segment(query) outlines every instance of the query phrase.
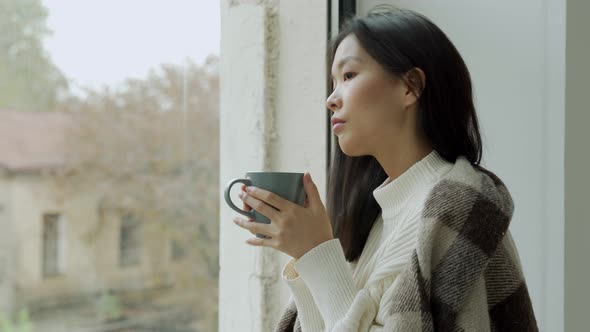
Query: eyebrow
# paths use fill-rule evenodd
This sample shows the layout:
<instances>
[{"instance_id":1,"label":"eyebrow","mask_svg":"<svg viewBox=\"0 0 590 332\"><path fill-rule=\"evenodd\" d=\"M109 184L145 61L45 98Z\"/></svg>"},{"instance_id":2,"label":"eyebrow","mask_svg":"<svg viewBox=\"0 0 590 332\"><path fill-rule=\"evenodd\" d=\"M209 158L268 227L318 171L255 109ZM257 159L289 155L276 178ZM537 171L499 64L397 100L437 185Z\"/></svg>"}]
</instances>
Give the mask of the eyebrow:
<instances>
[{"instance_id":1,"label":"eyebrow","mask_svg":"<svg viewBox=\"0 0 590 332\"><path fill-rule=\"evenodd\" d=\"M359 58L355 56L347 56L342 59L342 61L341 59L337 65L337 68L340 69L344 66L345 63L351 60L358 61L356 62L362 63L362 59ZM331 77L333 80L334 76L331 72Z\"/></svg>"}]
</instances>

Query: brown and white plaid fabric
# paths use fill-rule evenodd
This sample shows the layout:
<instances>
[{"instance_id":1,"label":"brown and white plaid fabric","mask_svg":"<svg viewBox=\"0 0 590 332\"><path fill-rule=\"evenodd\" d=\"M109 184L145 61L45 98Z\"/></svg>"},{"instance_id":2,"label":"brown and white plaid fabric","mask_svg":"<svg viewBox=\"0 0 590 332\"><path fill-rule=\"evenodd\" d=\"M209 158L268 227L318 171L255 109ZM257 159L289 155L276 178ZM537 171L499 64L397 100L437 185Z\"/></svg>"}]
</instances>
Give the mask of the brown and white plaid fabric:
<instances>
[{"instance_id":1,"label":"brown and white plaid fabric","mask_svg":"<svg viewBox=\"0 0 590 332\"><path fill-rule=\"evenodd\" d=\"M426 200L418 236L417 246L408 265L398 276L399 280L388 301L380 301L389 305L387 317L384 322L383 331L423 332L430 331L538 331L537 325L516 248L508 229L514 209L513 201L505 185L496 175L480 166L472 166L464 157L459 157L451 170L434 187ZM301 331L295 303L290 301L274 331Z\"/></svg>"}]
</instances>

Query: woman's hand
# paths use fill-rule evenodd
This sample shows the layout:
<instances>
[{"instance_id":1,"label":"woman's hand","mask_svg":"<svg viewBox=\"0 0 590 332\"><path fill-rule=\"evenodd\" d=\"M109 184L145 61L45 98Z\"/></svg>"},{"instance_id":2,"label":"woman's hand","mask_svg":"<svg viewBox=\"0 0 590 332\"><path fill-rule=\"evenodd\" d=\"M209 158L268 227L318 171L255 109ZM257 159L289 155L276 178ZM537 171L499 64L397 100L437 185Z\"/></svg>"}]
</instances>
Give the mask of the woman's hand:
<instances>
[{"instance_id":1,"label":"woman's hand","mask_svg":"<svg viewBox=\"0 0 590 332\"><path fill-rule=\"evenodd\" d=\"M310 175L306 173L303 180L307 196L304 206L300 206L273 193L259 188L242 186L242 190L247 189L240 193L246 211L253 209L271 220L270 224L254 222L250 219L237 218L233 221L241 227L247 229L253 234L262 234L272 237L268 239L254 237L246 242L251 245L271 247L297 259L318 245L333 238L332 227L316 186L311 179Z\"/></svg>"}]
</instances>

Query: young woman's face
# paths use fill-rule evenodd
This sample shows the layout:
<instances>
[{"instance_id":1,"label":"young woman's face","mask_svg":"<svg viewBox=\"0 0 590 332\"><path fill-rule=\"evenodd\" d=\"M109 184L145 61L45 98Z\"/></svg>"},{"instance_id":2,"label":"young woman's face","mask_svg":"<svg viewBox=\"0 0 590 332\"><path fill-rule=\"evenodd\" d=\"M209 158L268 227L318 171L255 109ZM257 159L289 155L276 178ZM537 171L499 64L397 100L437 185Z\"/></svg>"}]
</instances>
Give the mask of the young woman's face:
<instances>
[{"instance_id":1,"label":"young woman's face","mask_svg":"<svg viewBox=\"0 0 590 332\"><path fill-rule=\"evenodd\" d=\"M415 129L415 124L405 110L408 103L407 86L399 79L387 71L368 54L361 46L355 35L349 34L339 45L336 51L331 70L332 74L333 91L327 100L327 106L333 112L333 116L345 121L344 125L334 128L334 134L338 136L340 148L348 156L376 155L381 151L396 152L396 145L403 144L408 129Z\"/></svg>"}]
</instances>

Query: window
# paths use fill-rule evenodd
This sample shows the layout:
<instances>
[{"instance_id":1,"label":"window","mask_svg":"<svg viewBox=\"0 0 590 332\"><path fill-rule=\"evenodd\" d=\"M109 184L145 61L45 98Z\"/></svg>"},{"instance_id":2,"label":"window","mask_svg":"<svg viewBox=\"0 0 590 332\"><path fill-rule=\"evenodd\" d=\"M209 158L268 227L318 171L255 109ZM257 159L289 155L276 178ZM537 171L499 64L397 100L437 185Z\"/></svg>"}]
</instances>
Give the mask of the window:
<instances>
[{"instance_id":1,"label":"window","mask_svg":"<svg viewBox=\"0 0 590 332\"><path fill-rule=\"evenodd\" d=\"M60 242L63 236L60 233L60 213L47 213L43 215L42 228L43 240L42 251L43 249L42 258L42 269L43 277L47 278L58 275L62 272L60 268Z\"/></svg>"},{"instance_id":2,"label":"window","mask_svg":"<svg viewBox=\"0 0 590 332\"><path fill-rule=\"evenodd\" d=\"M137 219L130 214L126 214L121 218L120 237L119 246L120 250L119 263L122 267L138 265L140 263L141 247L140 225Z\"/></svg>"},{"instance_id":3,"label":"window","mask_svg":"<svg viewBox=\"0 0 590 332\"><path fill-rule=\"evenodd\" d=\"M182 259L185 255L185 249L183 245L177 240L172 240L170 241L171 251L171 258L173 261L177 261Z\"/></svg>"},{"instance_id":4,"label":"window","mask_svg":"<svg viewBox=\"0 0 590 332\"><path fill-rule=\"evenodd\" d=\"M113 0L74 2L55 0L24 1L0 0L0 202L0 224L7 224L13 242L23 244L2 252L16 270L0 278L0 307L24 309L36 331L114 330L113 324L130 331L218 331L217 295L219 248L218 196L219 176L219 48L221 3L217 1L121 1ZM8 321L19 321L20 311L6 314ZM195 264L189 257L203 257L207 264ZM171 233L178 234L178 244L171 244ZM208 296L187 297L188 293ZM19 217L34 213L32 218Z\"/></svg>"}]
</instances>

